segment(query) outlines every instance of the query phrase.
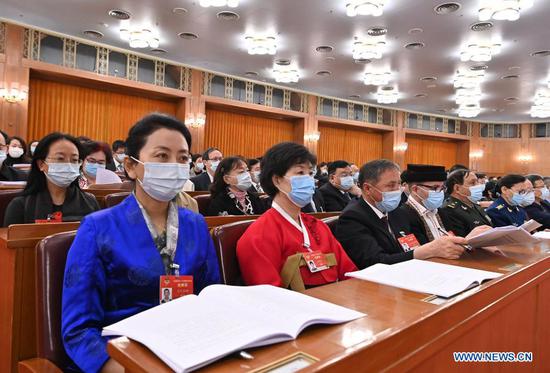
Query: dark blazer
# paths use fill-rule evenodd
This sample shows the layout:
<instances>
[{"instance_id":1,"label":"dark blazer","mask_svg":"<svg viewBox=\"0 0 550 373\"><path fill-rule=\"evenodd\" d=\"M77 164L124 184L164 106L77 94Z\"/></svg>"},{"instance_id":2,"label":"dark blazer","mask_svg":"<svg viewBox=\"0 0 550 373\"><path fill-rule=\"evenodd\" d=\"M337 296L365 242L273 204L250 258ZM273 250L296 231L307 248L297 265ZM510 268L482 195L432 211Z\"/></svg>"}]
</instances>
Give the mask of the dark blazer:
<instances>
[{"instance_id":1,"label":"dark blazer","mask_svg":"<svg viewBox=\"0 0 550 373\"><path fill-rule=\"evenodd\" d=\"M325 207L327 212L337 211L341 211L345 209L345 208L352 199L352 198L348 192L343 193L329 182L319 188L319 191L322 195L325 203Z\"/></svg>"},{"instance_id":2,"label":"dark blazer","mask_svg":"<svg viewBox=\"0 0 550 373\"><path fill-rule=\"evenodd\" d=\"M540 203L534 203L524 208L525 211L530 219L533 219L544 226L540 229L550 229L550 203L546 202L545 200Z\"/></svg>"},{"instance_id":3,"label":"dark blazer","mask_svg":"<svg viewBox=\"0 0 550 373\"><path fill-rule=\"evenodd\" d=\"M7 207L4 219L4 227L14 224L27 224L34 223L38 219L47 219L48 215L55 211L54 209L50 194L47 189L36 194L20 196L13 199ZM100 209L95 197L91 194L83 192L77 185L73 184L67 190L67 194L61 211L63 221L79 221L86 215Z\"/></svg>"},{"instance_id":4,"label":"dark blazer","mask_svg":"<svg viewBox=\"0 0 550 373\"><path fill-rule=\"evenodd\" d=\"M414 234L421 246L429 242L428 235L422 222L420 215L412 207L405 203L398 208L403 214L406 218L410 226L411 233Z\"/></svg>"},{"instance_id":5,"label":"dark blazer","mask_svg":"<svg viewBox=\"0 0 550 373\"><path fill-rule=\"evenodd\" d=\"M106 164L106 169L111 171L115 172L117 171L114 161L111 162Z\"/></svg>"},{"instance_id":6,"label":"dark blazer","mask_svg":"<svg viewBox=\"0 0 550 373\"><path fill-rule=\"evenodd\" d=\"M195 186L195 191L209 191L209 188L211 184L210 179L210 178L207 172L205 172L201 174L190 179L194 184Z\"/></svg>"},{"instance_id":7,"label":"dark blazer","mask_svg":"<svg viewBox=\"0 0 550 373\"><path fill-rule=\"evenodd\" d=\"M302 208L301 211L305 213L313 213L317 212L318 213L327 211L322 193L317 189L316 189L312 198L315 205L315 211L313 208L312 204L310 203Z\"/></svg>"},{"instance_id":8,"label":"dark blazer","mask_svg":"<svg viewBox=\"0 0 550 373\"><path fill-rule=\"evenodd\" d=\"M4 163L0 168L0 181L26 181L28 177L29 171L19 170L10 166L9 166Z\"/></svg>"},{"instance_id":9,"label":"dark blazer","mask_svg":"<svg viewBox=\"0 0 550 373\"><path fill-rule=\"evenodd\" d=\"M242 211L237 208L236 204L236 200L232 198L228 192L218 194L215 198L213 198L209 206L207 216L234 215L245 215ZM266 210L266 204L263 200L259 198L257 194L248 192L248 197L252 205L253 211L253 215L259 215L263 214Z\"/></svg>"},{"instance_id":10,"label":"dark blazer","mask_svg":"<svg viewBox=\"0 0 550 373\"><path fill-rule=\"evenodd\" d=\"M24 155L18 158L12 158L8 153L7 157L3 163L3 165L9 166L13 166L15 164L30 164L32 160L25 155Z\"/></svg>"},{"instance_id":11,"label":"dark blazer","mask_svg":"<svg viewBox=\"0 0 550 373\"><path fill-rule=\"evenodd\" d=\"M406 253L395 238L410 234L411 230L407 218L400 209L396 209L388 214L388 220L394 235L389 232L387 227L362 197L350 202L339 217L335 232L335 236L342 245L348 255L360 270L377 263L391 264L413 259L413 249Z\"/></svg>"}]
</instances>

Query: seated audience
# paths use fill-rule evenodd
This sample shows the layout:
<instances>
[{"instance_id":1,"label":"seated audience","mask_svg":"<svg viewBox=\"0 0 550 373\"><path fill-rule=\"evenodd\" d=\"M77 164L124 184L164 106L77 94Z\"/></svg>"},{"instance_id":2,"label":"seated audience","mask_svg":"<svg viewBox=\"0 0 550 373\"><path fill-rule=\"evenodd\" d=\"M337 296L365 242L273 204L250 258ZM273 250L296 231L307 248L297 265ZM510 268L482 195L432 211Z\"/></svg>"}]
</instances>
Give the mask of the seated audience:
<instances>
[{"instance_id":1,"label":"seated audience","mask_svg":"<svg viewBox=\"0 0 550 373\"><path fill-rule=\"evenodd\" d=\"M197 176L190 178L193 183L196 191L208 191L210 187L213 182L216 171L218 166L222 160L223 156L220 150L216 148L212 147L205 151L202 158L206 168L206 172L204 172Z\"/></svg>"},{"instance_id":2,"label":"seated audience","mask_svg":"<svg viewBox=\"0 0 550 373\"><path fill-rule=\"evenodd\" d=\"M521 206L528 191L524 176L513 174L502 177L497 183L496 192L499 196L490 206L486 211L495 227L512 225L517 226L521 226L527 218L525 211Z\"/></svg>"},{"instance_id":3,"label":"seated audience","mask_svg":"<svg viewBox=\"0 0 550 373\"><path fill-rule=\"evenodd\" d=\"M411 232L416 238L421 245L432 241L443 236L447 235L440 217L437 211L444 201L446 173L444 166L421 165L409 164L405 173L406 177L405 181L408 186L410 193L408 200L403 205L399 207L406 215L410 224Z\"/></svg>"},{"instance_id":4,"label":"seated audience","mask_svg":"<svg viewBox=\"0 0 550 373\"><path fill-rule=\"evenodd\" d=\"M230 157L222 160L217 169L211 189L211 200L208 211L208 216L241 215L258 215L264 213L266 208L264 202L254 193L249 191L252 185L251 177L245 160L239 157Z\"/></svg>"},{"instance_id":5,"label":"seated audience","mask_svg":"<svg viewBox=\"0 0 550 373\"><path fill-rule=\"evenodd\" d=\"M482 194L483 196L482 200L485 201L492 201L497 198L494 194L494 192L496 185L496 181L490 180L485 185L485 186L484 190Z\"/></svg>"},{"instance_id":6,"label":"seated audience","mask_svg":"<svg viewBox=\"0 0 550 373\"><path fill-rule=\"evenodd\" d=\"M330 163L328 166L328 183L319 188L324 200L326 211L342 211L352 199L354 197L349 193L355 184L350 166L346 161L339 160Z\"/></svg>"},{"instance_id":7,"label":"seated audience","mask_svg":"<svg viewBox=\"0 0 550 373\"><path fill-rule=\"evenodd\" d=\"M13 136L15 137L11 137L7 143L7 157L4 163L7 166L12 166L15 164L27 164L31 163L30 158L26 157L27 151L27 146L23 139L19 137Z\"/></svg>"},{"instance_id":8,"label":"seated audience","mask_svg":"<svg viewBox=\"0 0 550 373\"><path fill-rule=\"evenodd\" d=\"M535 197L534 203L524 207L529 219L533 219L543 225L542 229L550 229L550 190L545 186L543 178L539 175L532 174L525 177L532 183Z\"/></svg>"},{"instance_id":9,"label":"seated audience","mask_svg":"<svg viewBox=\"0 0 550 373\"><path fill-rule=\"evenodd\" d=\"M7 134L0 130L0 181L25 181L27 178L27 173L21 170L18 170L12 167L5 164L5 162L8 156L8 149L7 144L8 138Z\"/></svg>"},{"instance_id":10,"label":"seated audience","mask_svg":"<svg viewBox=\"0 0 550 373\"><path fill-rule=\"evenodd\" d=\"M315 189L312 199L308 204L301 209L302 212L307 213L316 213L327 212L325 204L322 193L318 190L320 189Z\"/></svg>"},{"instance_id":11,"label":"seated audience","mask_svg":"<svg viewBox=\"0 0 550 373\"><path fill-rule=\"evenodd\" d=\"M289 257L297 258L300 263L303 258L316 253L328 260L327 254L336 259L331 266L321 271L311 271L307 265L298 268L305 287L315 286L346 279L344 273L356 270L356 268L333 236L327 225L311 216L300 212L300 209L310 202L314 191L313 166L316 162L315 156L303 146L295 143L286 142L275 145L266 152L261 163L261 183L264 190L273 200L272 207L249 227L237 243L237 255L244 282L249 285L268 284L282 287L284 283L281 272ZM300 253L298 257L293 256Z\"/></svg>"},{"instance_id":12,"label":"seated audience","mask_svg":"<svg viewBox=\"0 0 550 373\"><path fill-rule=\"evenodd\" d=\"M94 196L84 192L78 186L79 169L82 156L81 145L73 137L59 133L52 133L41 140L36 149L27 183L22 195L13 199L7 207L4 222L5 227L14 224L24 224L49 221L79 221L87 214L99 210L99 206Z\"/></svg>"},{"instance_id":13,"label":"seated audience","mask_svg":"<svg viewBox=\"0 0 550 373\"><path fill-rule=\"evenodd\" d=\"M460 169L464 170L468 170L468 167L465 166L461 164L455 164L449 169L449 173L451 173L455 171Z\"/></svg>"},{"instance_id":14,"label":"seated audience","mask_svg":"<svg viewBox=\"0 0 550 373\"><path fill-rule=\"evenodd\" d=\"M548 177L544 177L544 179L543 179L546 186L546 187L550 189L550 177L546 176Z\"/></svg>"},{"instance_id":15,"label":"seated audience","mask_svg":"<svg viewBox=\"0 0 550 373\"><path fill-rule=\"evenodd\" d=\"M249 159L248 161L248 165L249 171L251 175L252 181L252 186L250 190L251 192L258 193L264 193L260 183L260 176L261 172L260 161L257 159Z\"/></svg>"},{"instance_id":16,"label":"seated audience","mask_svg":"<svg viewBox=\"0 0 550 373\"><path fill-rule=\"evenodd\" d=\"M29 143L28 150L28 155L31 159L33 157L37 144L38 146L38 141L34 140L33 140Z\"/></svg>"},{"instance_id":17,"label":"seated audience","mask_svg":"<svg viewBox=\"0 0 550 373\"><path fill-rule=\"evenodd\" d=\"M113 163L113 158L109 147L106 143L102 143L93 141L83 144L84 152L84 160L81 169L81 175L79 179L79 185L81 189L87 189L96 183L96 178L98 169L106 169L106 165Z\"/></svg>"},{"instance_id":18,"label":"seated audience","mask_svg":"<svg viewBox=\"0 0 550 373\"><path fill-rule=\"evenodd\" d=\"M359 176L359 167L354 163L350 163L350 167L353 179L355 184L359 183L358 182Z\"/></svg>"},{"instance_id":19,"label":"seated audience","mask_svg":"<svg viewBox=\"0 0 550 373\"><path fill-rule=\"evenodd\" d=\"M315 175L316 185L318 189L328 182L328 164L325 162L321 162L317 167Z\"/></svg>"},{"instance_id":20,"label":"seated audience","mask_svg":"<svg viewBox=\"0 0 550 373\"><path fill-rule=\"evenodd\" d=\"M190 173L190 176L193 177L197 176L205 172L204 168L203 157L202 159L202 154L193 154L192 157L192 161Z\"/></svg>"},{"instance_id":21,"label":"seated audience","mask_svg":"<svg viewBox=\"0 0 550 373\"><path fill-rule=\"evenodd\" d=\"M120 174L124 174L124 160L126 157L126 145L124 141L120 140L115 140L112 145L112 155L113 161L107 164L107 169L116 172Z\"/></svg>"},{"instance_id":22,"label":"seated audience","mask_svg":"<svg viewBox=\"0 0 550 373\"><path fill-rule=\"evenodd\" d=\"M477 184L477 178L474 172L463 169L458 169L447 176L446 187L447 191L450 195L439 210L439 214L442 220L446 230L458 236L466 237L476 228L482 226L493 226L490 218L483 208L477 204L482 199L482 195L485 185L481 184Z\"/></svg>"},{"instance_id":23,"label":"seated audience","mask_svg":"<svg viewBox=\"0 0 550 373\"><path fill-rule=\"evenodd\" d=\"M188 162L191 137L189 130L175 118L159 114L153 114L143 118L130 129L126 144L129 159L125 163L125 169L131 179L136 180L134 192L119 205L88 216L83 220L68 254L64 276L61 317L63 342L68 355L82 372L106 372L121 371L122 367L110 358L106 350L108 338L101 336L101 328L160 304L159 287L161 275L193 275L193 291L196 295L205 287L219 282L219 267L211 237L203 217L190 211L176 206L175 199L189 174L183 165Z\"/></svg>"},{"instance_id":24,"label":"seated audience","mask_svg":"<svg viewBox=\"0 0 550 373\"><path fill-rule=\"evenodd\" d=\"M440 257L450 259L458 259L464 250L465 238L452 236L444 236L426 244L422 245L411 235L412 231L407 216L398 207L401 200L402 191L399 166L392 161L381 159L366 163L360 170L359 184L362 190L362 198L351 201L342 213L338 220L334 234L357 267L361 269L377 263L391 264L411 259L427 259L433 257Z\"/></svg>"}]
</instances>

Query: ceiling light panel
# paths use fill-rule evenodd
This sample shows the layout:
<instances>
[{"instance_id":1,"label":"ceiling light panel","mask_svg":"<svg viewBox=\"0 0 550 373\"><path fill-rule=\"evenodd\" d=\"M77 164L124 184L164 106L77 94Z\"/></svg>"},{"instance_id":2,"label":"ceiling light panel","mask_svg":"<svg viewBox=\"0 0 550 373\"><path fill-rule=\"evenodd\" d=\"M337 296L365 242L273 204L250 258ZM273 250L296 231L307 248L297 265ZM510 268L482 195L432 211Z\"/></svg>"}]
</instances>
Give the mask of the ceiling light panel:
<instances>
[{"instance_id":1,"label":"ceiling light panel","mask_svg":"<svg viewBox=\"0 0 550 373\"><path fill-rule=\"evenodd\" d=\"M354 60L377 59L381 59L386 46L385 37L383 36L378 36L374 37L371 36L363 38L356 37L353 43L353 48L352 52Z\"/></svg>"},{"instance_id":2,"label":"ceiling light panel","mask_svg":"<svg viewBox=\"0 0 550 373\"><path fill-rule=\"evenodd\" d=\"M383 13L383 9L387 2L387 0L348 0L346 7L346 14L350 17L354 17L358 15L362 16L366 16L370 15L375 16L381 16Z\"/></svg>"},{"instance_id":3,"label":"ceiling light panel","mask_svg":"<svg viewBox=\"0 0 550 373\"><path fill-rule=\"evenodd\" d=\"M500 20L515 21L519 19L521 11L532 7L534 2L533 0L482 0L478 11L479 21L487 21L491 19L496 20Z\"/></svg>"},{"instance_id":4,"label":"ceiling light panel","mask_svg":"<svg viewBox=\"0 0 550 373\"><path fill-rule=\"evenodd\" d=\"M499 53L501 49L501 44L497 43L471 43L463 48L460 54L460 59L464 62L468 61L481 62L487 62L491 60L493 56Z\"/></svg>"},{"instance_id":5,"label":"ceiling light panel","mask_svg":"<svg viewBox=\"0 0 550 373\"><path fill-rule=\"evenodd\" d=\"M255 35L257 36L247 35L245 39L247 46L248 54L253 55L275 55L277 50L277 45L275 36L267 35Z\"/></svg>"},{"instance_id":6,"label":"ceiling light panel","mask_svg":"<svg viewBox=\"0 0 550 373\"><path fill-rule=\"evenodd\" d=\"M299 81L300 76L299 72L297 68L290 65L281 65L275 64L273 71L273 75L276 82L281 83L295 83Z\"/></svg>"},{"instance_id":7,"label":"ceiling light panel","mask_svg":"<svg viewBox=\"0 0 550 373\"><path fill-rule=\"evenodd\" d=\"M233 8L238 7L240 1L236 0L200 0L199 2L200 6L205 7L228 7Z\"/></svg>"},{"instance_id":8,"label":"ceiling light panel","mask_svg":"<svg viewBox=\"0 0 550 373\"><path fill-rule=\"evenodd\" d=\"M460 106L465 106L474 104L475 105L479 105L482 96L480 88L469 89L461 88L457 89L455 99L456 104Z\"/></svg>"},{"instance_id":9,"label":"ceiling light panel","mask_svg":"<svg viewBox=\"0 0 550 373\"><path fill-rule=\"evenodd\" d=\"M474 71L468 70L459 70L456 74L454 80L454 84L453 84L455 88L465 88L467 89L478 88L485 79L485 71L483 70Z\"/></svg>"},{"instance_id":10,"label":"ceiling light panel","mask_svg":"<svg viewBox=\"0 0 550 373\"><path fill-rule=\"evenodd\" d=\"M374 85L378 86L383 85L387 85L390 81L392 77L392 75L390 71L368 71L364 73L363 78L363 83L366 85Z\"/></svg>"},{"instance_id":11,"label":"ceiling light panel","mask_svg":"<svg viewBox=\"0 0 550 373\"><path fill-rule=\"evenodd\" d=\"M155 49L159 47L160 39L158 33L151 28L147 27L142 27L131 25L127 22L120 27L119 34L121 39L128 42L131 49L132 48L140 49L149 47Z\"/></svg>"},{"instance_id":12,"label":"ceiling light panel","mask_svg":"<svg viewBox=\"0 0 550 373\"><path fill-rule=\"evenodd\" d=\"M380 104L392 104L397 103L398 100L400 96L398 91L396 89L389 87L382 87L377 89L376 96L377 102Z\"/></svg>"},{"instance_id":13,"label":"ceiling light panel","mask_svg":"<svg viewBox=\"0 0 550 373\"><path fill-rule=\"evenodd\" d=\"M481 107L477 104L471 104L469 105L461 106L459 107L457 112L460 117L471 118L475 117L479 115L481 111Z\"/></svg>"}]
</instances>

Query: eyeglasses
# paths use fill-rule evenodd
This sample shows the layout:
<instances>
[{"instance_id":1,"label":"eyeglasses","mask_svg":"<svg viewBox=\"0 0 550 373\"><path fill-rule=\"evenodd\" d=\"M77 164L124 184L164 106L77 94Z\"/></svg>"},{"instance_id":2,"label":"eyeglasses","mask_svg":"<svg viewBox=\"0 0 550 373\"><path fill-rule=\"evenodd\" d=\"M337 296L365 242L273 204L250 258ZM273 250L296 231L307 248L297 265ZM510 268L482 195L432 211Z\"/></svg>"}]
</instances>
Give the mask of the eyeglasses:
<instances>
[{"instance_id":1,"label":"eyeglasses","mask_svg":"<svg viewBox=\"0 0 550 373\"><path fill-rule=\"evenodd\" d=\"M220 157L214 157L216 158L211 158L208 160L213 161L220 161L224 158Z\"/></svg>"},{"instance_id":2,"label":"eyeglasses","mask_svg":"<svg viewBox=\"0 0 550 373\"><path fill-rule=\"evenodd\" d=\"M419 186L430 191L439 192L446 192L447 189L446 186L432 186L421 184L416 184Z\"/></svg>"},{"instance_id":3,"label":"eyeglasses","mask_svg":"<svg viewBox=\"0 0 550 373\"><path fill-rule=\"evenodd\" d=\"M106 161L102 160L99 161L93 158L86 158L86 161L91 164L95 164L104 165L106 164Z\"/></svg>"},{"instance_id":4,"label":"eyeglasses","mask_svg":"<svg viewBox=\"0 0 550 373\"><path fill-rule=\"evenodd\" d=\"M50 163L69 163L73 164L81 166L80 165L83 163L78 159L67 159L63 157L48 157L45 159L50 161Z\"/></svg>"}]
</instances>

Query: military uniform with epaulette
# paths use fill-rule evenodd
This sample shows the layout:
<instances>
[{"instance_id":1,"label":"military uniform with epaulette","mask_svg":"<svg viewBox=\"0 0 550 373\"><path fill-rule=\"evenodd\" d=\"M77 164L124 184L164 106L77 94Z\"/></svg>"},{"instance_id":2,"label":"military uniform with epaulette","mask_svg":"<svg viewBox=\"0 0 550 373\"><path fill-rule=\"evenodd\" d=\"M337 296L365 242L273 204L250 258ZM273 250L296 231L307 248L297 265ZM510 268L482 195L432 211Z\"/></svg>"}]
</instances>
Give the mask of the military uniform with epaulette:
<instances>
[{"instance_id":1,"label":"military uniform with epaulette","mask_svg":"<svg viewBox=\"0 0 550 373\"><path fill-rule=\"evenodd\" d=\"M487 213L490 217L495 227L508 226L508 225L521 226L527 219L527 215L524 209L520 207L511 205L506 202L502 196L497 199L491 205L487 210Z\"/></svg>"},{"instance_id":2,"label":"military uniform with epaulette","mask_svg":"<svg viewBox=\"0 0 550 373\"><path fill-rule=\"evenodd\" d=\"M475 228L479 226L486 225L492 226L491 217L477 204L473 202L471 206L452 196L449 196L438 212L447 231L451 231L458 236L464 237L470 233Z\"/></svg>"}]
</instances>

